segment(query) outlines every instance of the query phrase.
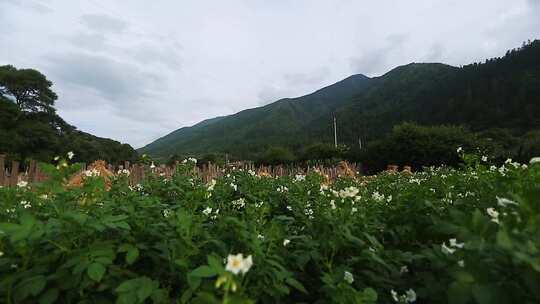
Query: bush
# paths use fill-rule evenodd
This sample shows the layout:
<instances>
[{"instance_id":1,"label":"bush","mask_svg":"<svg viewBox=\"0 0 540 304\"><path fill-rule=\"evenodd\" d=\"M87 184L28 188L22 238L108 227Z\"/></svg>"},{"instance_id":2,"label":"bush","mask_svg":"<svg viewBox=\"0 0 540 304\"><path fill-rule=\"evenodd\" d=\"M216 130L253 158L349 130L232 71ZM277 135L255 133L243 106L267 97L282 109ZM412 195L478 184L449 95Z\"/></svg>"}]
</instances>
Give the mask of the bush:
<instances>
[{"instance_id":1,"label":"bush","mask_svg":"<svg viewBox=\"0 0 540 304\"><path fill-rule=\"evenodd\" d=\"M518 159L529 159L538 155L540 151L540 130L532 131L527 133L521 137L521 144Z\"/></svg>"},{"instance_id":2,"label":"bush","mask_svg":"<svg viewBox=\"0 0 540 304\"><path fill-rule=\"evenodd\" d=\"M208 154L205 154L198 160L198 164L203 165L207 165L211 163L212 164L222 166L225 164L225 157L222 156L224 155L220 155L215 153L206 153Z\"/></svg>"},{"instance_id":3,"label":"bush","mask_svg":"<svg viewBox=\"0 0 540 304\"><path fill-rule=\"evenodd\" d=\"M388 164L402 165L409 165L418 170L424 166L443 165L455 166L461 162L455 151L459 147L465 148L469 151L476 150L480 145L478 139L474 133L468 131L462 127L450 126L437 126L431 127L421 126L409 123L404 123L394 128L391 134L385 138L371 143L362 154L361 160L370 166L370 171L373 172L384 170Z\"/></svg>"},{"instance_id":4,"label":"bush","mask_svg":"<svg viewBox=\"0 0 540 304\"><path fill-rule=\"evenodd\" d=\"M263 154L258 160L258 164L271 165L278 165L287 164L293 162L295 158L293 153L289 149L282 147L271 147L265 152Z\"/></svg>"}]
</instances>

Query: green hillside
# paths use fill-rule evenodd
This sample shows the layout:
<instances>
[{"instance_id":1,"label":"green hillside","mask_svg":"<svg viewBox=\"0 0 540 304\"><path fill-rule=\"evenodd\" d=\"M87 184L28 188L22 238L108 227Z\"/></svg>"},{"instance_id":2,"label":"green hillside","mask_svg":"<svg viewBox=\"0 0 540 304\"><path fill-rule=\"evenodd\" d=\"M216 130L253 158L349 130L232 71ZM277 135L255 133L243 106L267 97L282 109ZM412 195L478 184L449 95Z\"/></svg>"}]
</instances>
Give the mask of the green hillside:
<instances>
[{"instance_id":1,"label":"green hillside","mask_svg":"<svg viewBox=\"0 0 540 304\"><path fill-rule=\"evenodd\" d=\"M368 142L388 133L394 126L404 122L414 122L424 125L454 124L467 126L475 132L497 127L521 134L540 127L540 41L536 40L510 51L505 56L461 67L457 67L436 63L414 63L398 67L380 77L371 78L361 75L355 75L311 94L293 99L283 99L262 107L246 110L233 115L207 120L193 126L179 129L138 150L164 160L173 154L191 154L198 155L209 152L227 153L240 158L253 158L271 146L283 146L295 151L312 142L333 142L332 115L336 116L338 123L338 138L340 143L351 146L356 144L359 138Z\"/></svg>"}]
</instances>

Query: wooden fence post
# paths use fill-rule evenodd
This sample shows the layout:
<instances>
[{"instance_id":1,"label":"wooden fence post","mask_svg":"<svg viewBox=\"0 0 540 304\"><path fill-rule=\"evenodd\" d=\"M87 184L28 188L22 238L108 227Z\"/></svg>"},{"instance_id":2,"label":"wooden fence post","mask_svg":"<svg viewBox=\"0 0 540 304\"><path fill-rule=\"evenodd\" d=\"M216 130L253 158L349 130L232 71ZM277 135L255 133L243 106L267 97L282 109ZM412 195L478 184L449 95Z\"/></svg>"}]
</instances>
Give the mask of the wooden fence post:
<instances>
[{"instance_id":1,"label":"wooden fence post","mask_svg":"<svg viewBox=\"0 0 540 304\"><path fill-rule=\"evenodd\" d=\"M139 178L138 183L140 183L144 180L145 176L145 165L141 165L139 168Z\"/></svg>"},{"instance_id":2,"label":"wooden fence post","mask_svg":"<svg viewBox=\"0 0 540 304\"><path fill-rule=\"evenodd\" d=\"M132 181L132 185L134 186L139 183L139 170L140 164L134 164L132 167L132 174L133 178Z\"/></svg>"},{"instance_id":3,"label":"wooden fence post","mask_svg":"<svg viewBox=\"0 0 540 304\"><path fill-rule=\"evenodd\" d=\"M36 182L41 182L45 180L45 175L41 172L40 168L39 163L36 162L35 171L34 177Z\"/></svg>"},{"instance_id":4,"label":"wooden fence post","mask_svg":"<svg viewBox=\"0 0 540 304\"><path fill-rule=\"evenodd\" d=\"M4 186L5 184L5 161L6 155L2 154L0 154L0 186Z\"/></svg>"},{"instance_id":5,"label":"wooden fence post","mask_svg":"<svg viewBox=\"0 0 540 304\"><path fill-rule=\"evenodd\" d=\"M127 169L131 172L130 173L128 180L129 180L129 185L133 186L134 185L135 185L137 171L136 173L136 164L133 165L132 165Z\"/></svg>"},{"instance_id":6,"label":"wooden fence post","mask_svg":"<svg viewBox=\"0 0 540 304\"><path fill-rule=\"evenodd\" d=\"M35 182L36 176L35 172L36 170L36 161L34 160L30 160L29 166L28 169L28 182L30 183Z\"/></svg>"},{"instance_id":7,"label":"wooden fence post","mask_svg":"<svg viewBox=\"0 0 540 304\"><path fill-rule=\"evenodd\" d=\"M10 178L10 186L16 186L18 182L19 166L19 162L17 161L12 161L11 175Z\"/></svg>"}]
</instances>

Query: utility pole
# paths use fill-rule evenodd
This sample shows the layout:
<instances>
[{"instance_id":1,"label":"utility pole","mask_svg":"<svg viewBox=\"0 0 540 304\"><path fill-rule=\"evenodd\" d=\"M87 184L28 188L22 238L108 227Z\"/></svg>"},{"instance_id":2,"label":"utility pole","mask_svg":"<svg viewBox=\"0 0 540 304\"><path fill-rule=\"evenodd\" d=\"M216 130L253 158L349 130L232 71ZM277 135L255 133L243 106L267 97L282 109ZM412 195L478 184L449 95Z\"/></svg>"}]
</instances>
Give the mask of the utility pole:
<instances>
[{"instance_id":1,"label":"utility pole","mask_svg":"<svg viewBox=\"0 0 540 304\"><path fill-rule=\"evenodd\" d=\"M334 129L334 140L335 148L337 148L337 131L336 122L336 118L334 115L333 119Z\"/></svg>"}]
</instances>

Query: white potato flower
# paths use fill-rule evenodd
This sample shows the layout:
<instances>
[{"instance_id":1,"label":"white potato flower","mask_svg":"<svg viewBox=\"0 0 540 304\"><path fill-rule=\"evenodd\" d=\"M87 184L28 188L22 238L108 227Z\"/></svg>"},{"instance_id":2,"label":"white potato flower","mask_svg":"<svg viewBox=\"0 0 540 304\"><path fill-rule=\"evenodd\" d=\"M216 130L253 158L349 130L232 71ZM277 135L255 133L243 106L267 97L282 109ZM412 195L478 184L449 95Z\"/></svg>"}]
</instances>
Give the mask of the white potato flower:
<instances>
[{"instance_id":1,"label":"white potato flower","mask_svg":"<svg viewBox=\"0 0 540 304\"><path fill-rule=\"evenodd\" d=\"M237 275L240 273L244 274L247 273L252 266L253 264L252 257L250 254L245 260L242 253L239 253L235 255L230 254L227 259L226 270L233 273Z\"/></svg>"},{"instance_id":2,"label":"white potato flower","mask_svg":"<svg viewBox=\"0 0 540 304\"><path fill-rule=\"evenodd\" d=\"M18 182L17 185L19 188L24 188L28 186L28 182L22 180Z\"/></svg>"},{"instance_id":3,"label":"white potato flower","mask_svg":"<svg viewBox=\"0 0 540 304\"><path fill-rule=\"evenodd\" d=\"M540 157L534 157L530 160L529 164L531 164L531 165L536 163L540 163Z\"/></svg>"},{"instance_id":4,"label":"white potato flower","mask_svg":"<svg viewBox=\"0 0 540 304\"><path fill-rule=\"evenodd\" d=\"M391 295L394 301L400 303L412 303L416 301L417 297L417 296L414 290L413 289L409 289L404 294L400 296L396 291L392 290L391 291Z\"/></svg>"},{"instance_id":5,"label":"white potato flower","mask_svg":"<svg viewBox=\"0 0 540 304\"><path fill-rule=\"evenodd\" d=\"M353 186L351 186L339 191L339 197L344 198L350 197L354 197L358 194L359 190L359 189Z\"/></svg>"},{"instance_id":6,"label":"white potato flower","mask_svg":"<svg viewBox=\"0 0 540 304\"><path fill-rule=\"evenodd\" d=\"M405 296L406 294L406 302L411 303L416 301L417 297L417 296L414 290L413 289L409 289L408 291L407 289Z\"/></svg>"},{"instance_id":7,"label":"white potato flower","mask_svg":"<svg viewBox=\"0 0 540 304\"><path fill-rule=\"evenodd\" d=\"M27 201L24 200L20 202L20 206L21 205L26 209L31 207L31 203Z\"/></svg>"},{"instance_id":8,"label":"white potato flower","mask_svg":"<svg viewBox=\"0 0 540 304\"><path fill-rule=\"evenodd\" d=\"M207 215L211 214L212 210L212 208L208 207L206 208L201 212L206 215Z\"/></svg>"},{"instance_id":9,"label":"white potato flower","mask_svg":"<svg viewBox=\"0 0 540 304\"><path fill-rule=\"evenodd\" d=\"M457 250L452 248L451 248L447 246L446 245L444 241L442 245L441 244L441 249L443 253L448 254L452 254Z\"/></svg>"},{"instance_id":10,"label":"white potato flower","mask_svg":"<svg viewBox=\"0 0 540 304\"><path fill-rule=\"evenodd\" d=\"M239 209L245 207L245 199L243 198L239 198L239 199L232 201L232 205L237 208Z\"/></svg>"},{"instance_id":11,"label":"white potato flower","mask_svg":"<svg viewBox=\"0 0 540 304\"><path fill-rule=\"evenodd\" d=\"M85 176L90 177L95 177L100 176L100 172L96 169L95 168L91 170L88 170L84 171Z\"/></svg>"},{"instance_id":12,"label":"white potato flower","mask_svg":"<svg viewBox=\"0 0 540 304\"><path fill-rule=\"evenodd\" d=\"M449 240L450 246L452 247L459 248L463 248L464 244L465 243L458 243L456 239L454 238L450 239Z\"/></svg>"},{"instance_id":13,"label":"white potato flower","mask_svg":"<svg viewBox=\"0 0 540 304\"><path fill-rule=\"evenodd\" d=\"M372 196L373 199L378 202L381 202L385 200L385 198L384 194L381 194L377 191L373 193Z\"/></svg>"},{"instance_id":14,"label":"white potato flower","mask_svg":"<svg viewBox=\"0 0 540 304\"><path fill-rule=\"evenodd\" d=\"M288 192L288 188L284 186L279 186L276 190L277 192L282 193Z\"/></svg>"},{"instance_id":15,"label":"white potato flower","mask_svg":"<svg viewBox=\"0 0 540 304\"><path fill-rule=\"evenodd\" d=\"M394 301L397 302L399 301L398 295L396 291L392 290L391 291L391 295Z\"/></svg>"},{"instance_id":16,"label":"white potato flower","mask_svg":"<svg viewBox=\"0 0 540 304\"><path fill-rule=\"evenodd\" d=\"M335 201L333 200L330 201L331 209L335 210L333 209L336 209Z\"/></svg>"},{"instance_id":17,"label":"white potato flower","mask_svg":"<svg viewBox=\"0 0 540 304\"><path fill-rule=\"evenodd\" d=\"M401 274L406 273L410 272L409 271L407 266L405 265L400 268L400 272Z\"/></svg>"},{"instance_id":18,"label":"white potato flower","mask_svg":"<svg viewBox=\"0 0 540 304\"><path fill-rule=\"evenodd\" d=\"M497 204L502 207L507 207L509 205L518 205L518 203L514 201L510 200L506 198L496 197L497 201Z\"/></svg>"},{"instance_id":19,"label":"white potato flower","mask_svg":"<svg viewBox=\"0 0 540 304\"><path fill-rule=\"evenodd\" d=\"M347 283L352 284L354 281L354 277L352 273L348 271L345 271L344 274L344 279Z\"/></svg>"},{"instance_id":20,"label":"white potato flower","mask_svg":"<svg viewBox=\"0 0 540 304\"><path fill-rule=\"evenodd\" d=\"M487 214L491 217L491 221L496 223L499 224L499 212L497 211L493 208L487 208L486 210Z\"/></svg>"},{"instance_id":21,"label":"white potato flower","mask_svg":"<svg viewBox=\"0 0 540 304\"><path fill-rule=\"evenodd\" d=\"M128 176L130 175L130 171L127 169L120 169L122 170L118 170L117 175L124 175Z\"/></svg>"},{"instance_id":22,"label":"white potato flower","mask_svg":"<svg viewBox=\"0 0 540 304\"><path fill-rule=\"evenodd\" d=\"M213 179L209 182L207 190L209 191L213 191L216 184L217 183L215 179Z\"/></svg>"}]
</instances>

